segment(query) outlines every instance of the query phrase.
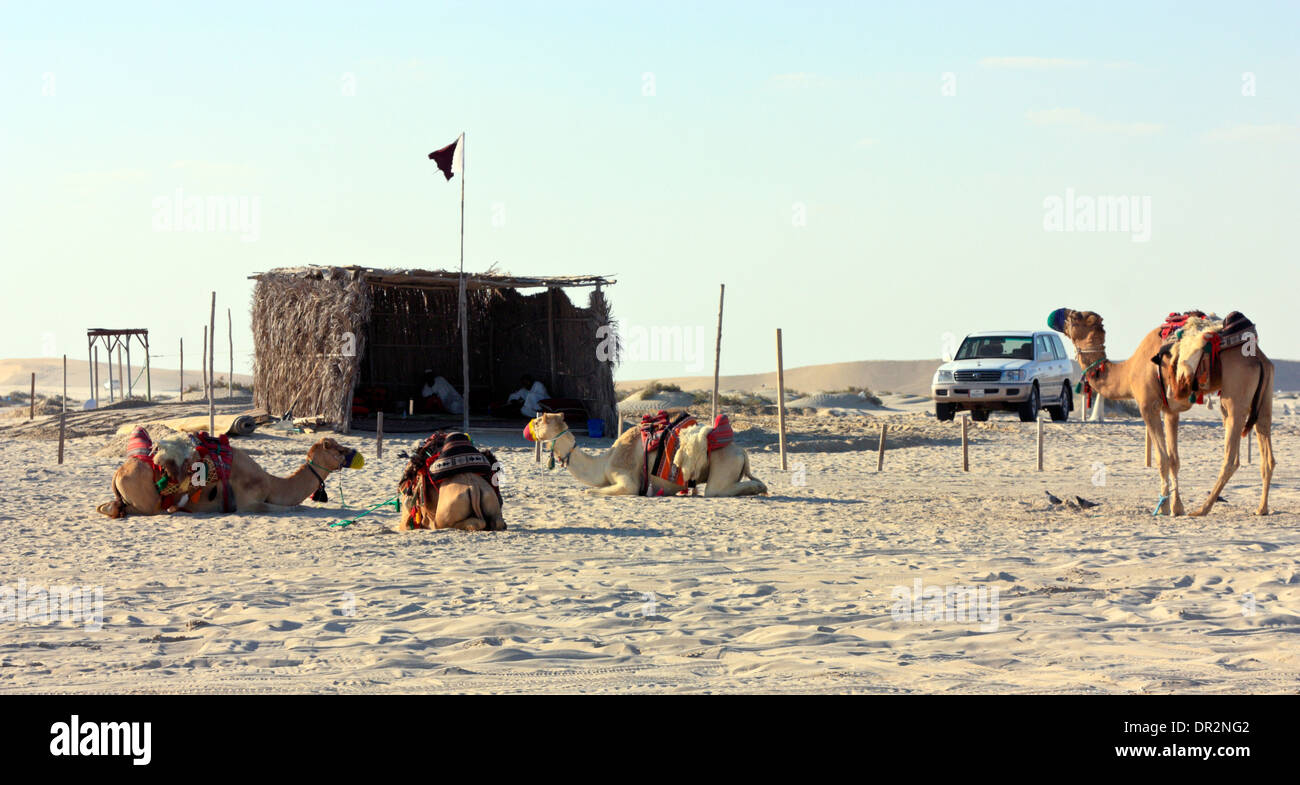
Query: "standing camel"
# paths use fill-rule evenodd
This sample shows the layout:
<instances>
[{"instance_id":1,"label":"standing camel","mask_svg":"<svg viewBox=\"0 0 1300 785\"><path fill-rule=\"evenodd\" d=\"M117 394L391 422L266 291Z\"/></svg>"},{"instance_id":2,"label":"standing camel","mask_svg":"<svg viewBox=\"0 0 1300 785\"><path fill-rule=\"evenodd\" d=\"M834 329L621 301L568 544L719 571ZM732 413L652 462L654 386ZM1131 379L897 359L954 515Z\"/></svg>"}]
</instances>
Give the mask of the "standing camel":
<instances>
[{"instance_id":1,"label":"standing camel","mask_svg":"<svg viewBox=\"0 0 1300 785\"><path fill-rule=\"evenodd\" d=\"M634 428L623 433L609 450L598 456L591 456L577 448L576 438L568 429L561 413L539 414L524 430L528 439L550 444L554 456L581 482L591 487L587 492L599 495L639 495L646 458L639 441L639 431ZM767 486L751 474L747 453L738 445L733 443L706 453L707 457L693 460L686 477L706 483L705 496L726 497L767 494ZM652 473L648 478L652 488L672 495L681 491L687 486L674 484ZM701 432L701 443L707 436L707 429Z\"/></svg>"},{"instance_id":2,"label":"standing camel","mask_svg":"<svg viewBox=\"0 0 1300 785\"><path fill-rule=\"evenodd\" d=\"M1107 399L1135 399L1160 460L1161 498L1156 513L1176 516L1184 513L1178 481L1179 464L1177 433L1180 413L1189 410L1193 404L1179 389L1161 388L1176 378L1176 369L1163 356L1155 363L1163 342L1159 327L1145 336L1130 359L1115 362L1107 358L1102 316L1090 311L1082 312L1061 308L1049 315L1048 325L1066 335L1074 344L1088 384ZM1272 387L1275 367L1257 348L1250 353L1233 349L1223 351L1210 374L1208 384L1200 384L1199 393L1219 393L1225 428L1225 453L1218 479L1204 504L1194 515L1206 515L1239 465L1240 440L1254 426L1260 443L1261 499L1256 514L1267 515L1269 486L1276 463L1271 444Z\"/></svg>"}]
</instances>

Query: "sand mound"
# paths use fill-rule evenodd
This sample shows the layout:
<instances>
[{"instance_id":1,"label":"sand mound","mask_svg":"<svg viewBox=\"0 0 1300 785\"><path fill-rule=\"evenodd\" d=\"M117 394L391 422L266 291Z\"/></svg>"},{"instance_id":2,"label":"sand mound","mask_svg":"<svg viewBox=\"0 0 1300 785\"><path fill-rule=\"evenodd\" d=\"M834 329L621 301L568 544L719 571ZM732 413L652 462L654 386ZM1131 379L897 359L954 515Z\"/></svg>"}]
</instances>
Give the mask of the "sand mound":
<instances>
[{"instance_id":1,"label":"sand mound","mask_svg":"<svg viewBox=\"0 0 1300 785\"><path fill-rule=\"evenodd\" d=\"M847 409L880 410L881 406L873 402L863 393L819 393L801 398L787 404L787 409L811 410L816 409Z\"/></svg>"}]
</instances>

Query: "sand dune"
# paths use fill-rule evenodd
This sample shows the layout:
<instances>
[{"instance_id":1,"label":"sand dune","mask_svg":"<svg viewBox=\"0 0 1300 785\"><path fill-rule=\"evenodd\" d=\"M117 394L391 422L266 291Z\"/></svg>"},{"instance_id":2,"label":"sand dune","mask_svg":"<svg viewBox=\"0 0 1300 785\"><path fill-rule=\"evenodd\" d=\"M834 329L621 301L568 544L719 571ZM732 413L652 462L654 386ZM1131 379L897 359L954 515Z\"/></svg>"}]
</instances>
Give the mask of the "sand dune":
<instances>
[{"instance_id":1,"label":"sand dune","mask_svg":"<svg viewBox=\"0 0 1300 785\"><path fill-rule=\"evenodd\" d=\"M889 392L928 395L933 374L941 360L890 361L872 360L786 368L785 381L787 388L808 393L842 390L851 386L868 388L876 392ZM721 389L749 392L775 388L777 381L775 371L769 373L719 376ZM616 387L621 390L640 389L651 381L675 384L686 390L712 389L712 376L689 376L617 381ZM1300 390L1300 361L1273 360L1276 366L1275 389L1293 391Z\"/></svg>"},{"instance_id":2,"label":"sand dune","mask_svg":"<svg viewBox=\"0 0 1300 785\"><path fill-rule=\"evenodd\" d=\"M28 391L31 381L31 373L35 372L38 394L56 394L61 392L63 367L61 358L33 358L29 359L0 359L0 395L14 391ZM89 383L90 363L86 360L75 360L70 357L67 365L69 398L78 401L83 400L90 394ZM153 391L157 394L175 396L180 382L180 370L155 367L150 368ZM141 357L134 355L131 372L133 394L144 396L146 380L142 373ZM185 369L185 387L201 383L201 355L196 355L191 366ZM99 369L101 386L109 380L108 363L100 362ZM220 358L217 363L216 376L219 380L229 377L228 366L223 368ZM236 383L251 384L252 376L236 373L235 378ZM113 376L116 382L118 375L118 367L114 363Z\"/></svg>"}]
</instances>

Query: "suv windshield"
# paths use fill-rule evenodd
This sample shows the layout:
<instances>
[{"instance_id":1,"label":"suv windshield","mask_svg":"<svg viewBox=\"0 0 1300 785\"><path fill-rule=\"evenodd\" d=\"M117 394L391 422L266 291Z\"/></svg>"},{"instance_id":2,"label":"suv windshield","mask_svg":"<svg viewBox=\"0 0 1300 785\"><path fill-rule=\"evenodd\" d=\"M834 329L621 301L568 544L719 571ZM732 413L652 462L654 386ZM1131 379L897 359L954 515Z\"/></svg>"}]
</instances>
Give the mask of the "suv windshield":
<instances>
[{"instance_id":1,"label":"suv windshield","mask_svg":"<svg viewBox=\"0 0 1300 785\"><path fill-rule=\"evenodd\" d=\"M1034 360L1033 339L1030 337L996 336L983 336L979 337L966 337L955 356L955 360L962 360L980 358Z\"/></svg>"}]
</instances>

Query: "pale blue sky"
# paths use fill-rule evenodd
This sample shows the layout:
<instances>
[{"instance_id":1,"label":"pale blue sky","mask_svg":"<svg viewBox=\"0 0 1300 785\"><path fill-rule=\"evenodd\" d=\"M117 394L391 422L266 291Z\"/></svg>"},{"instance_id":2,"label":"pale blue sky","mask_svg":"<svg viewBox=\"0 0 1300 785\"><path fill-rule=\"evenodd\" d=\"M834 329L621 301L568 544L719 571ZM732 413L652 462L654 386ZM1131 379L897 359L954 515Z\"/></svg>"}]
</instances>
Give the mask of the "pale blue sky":
<instances>
[{"instance_id":1,"label":"pale blue sky","mask_svg":"<svg viewBox=\"0 0 1300 785\"><path fill-rule=\"evenodd\" d=\"M87 326L146 326L160 355L174 355L178 336L198 344L211 288L235 311L237 366L249 368L249 273L297 263L456 268L459 188L438 175L425 154L467 132L466 266L527 274L605 273L620 280L610 293L617 315L639 325L713 325L718 283L728 284L723 373L766 371L773 364L773 328L783 327L787 366L851 360L938 357L942 333L1042 325L1049 310L1064 305L1103 313L1119 356L1170 309L1242 310L1260 325L1262 348L1274 357L1300 358L1300 332L1294 329L1300 160L1300 12L1296 3L618 3L0 4L0 253L6 266L0 357L37 357L53 332L59 351L81 359ZM1044 200L1071 189L1083 196L1132 195L1151 199L1151 240L1134 243L1127 232L1044 232ZM230 233L154 231L155 201L179 189L189 196L257 196L259 225L253 243ZM686 359L675 363L631 363L622 378L679 375ZM944 73L955 75L956 95L943 95ZM1242 95L1245 72L1254 74L1255 96Z\"/></svg>"}]
</instances>

